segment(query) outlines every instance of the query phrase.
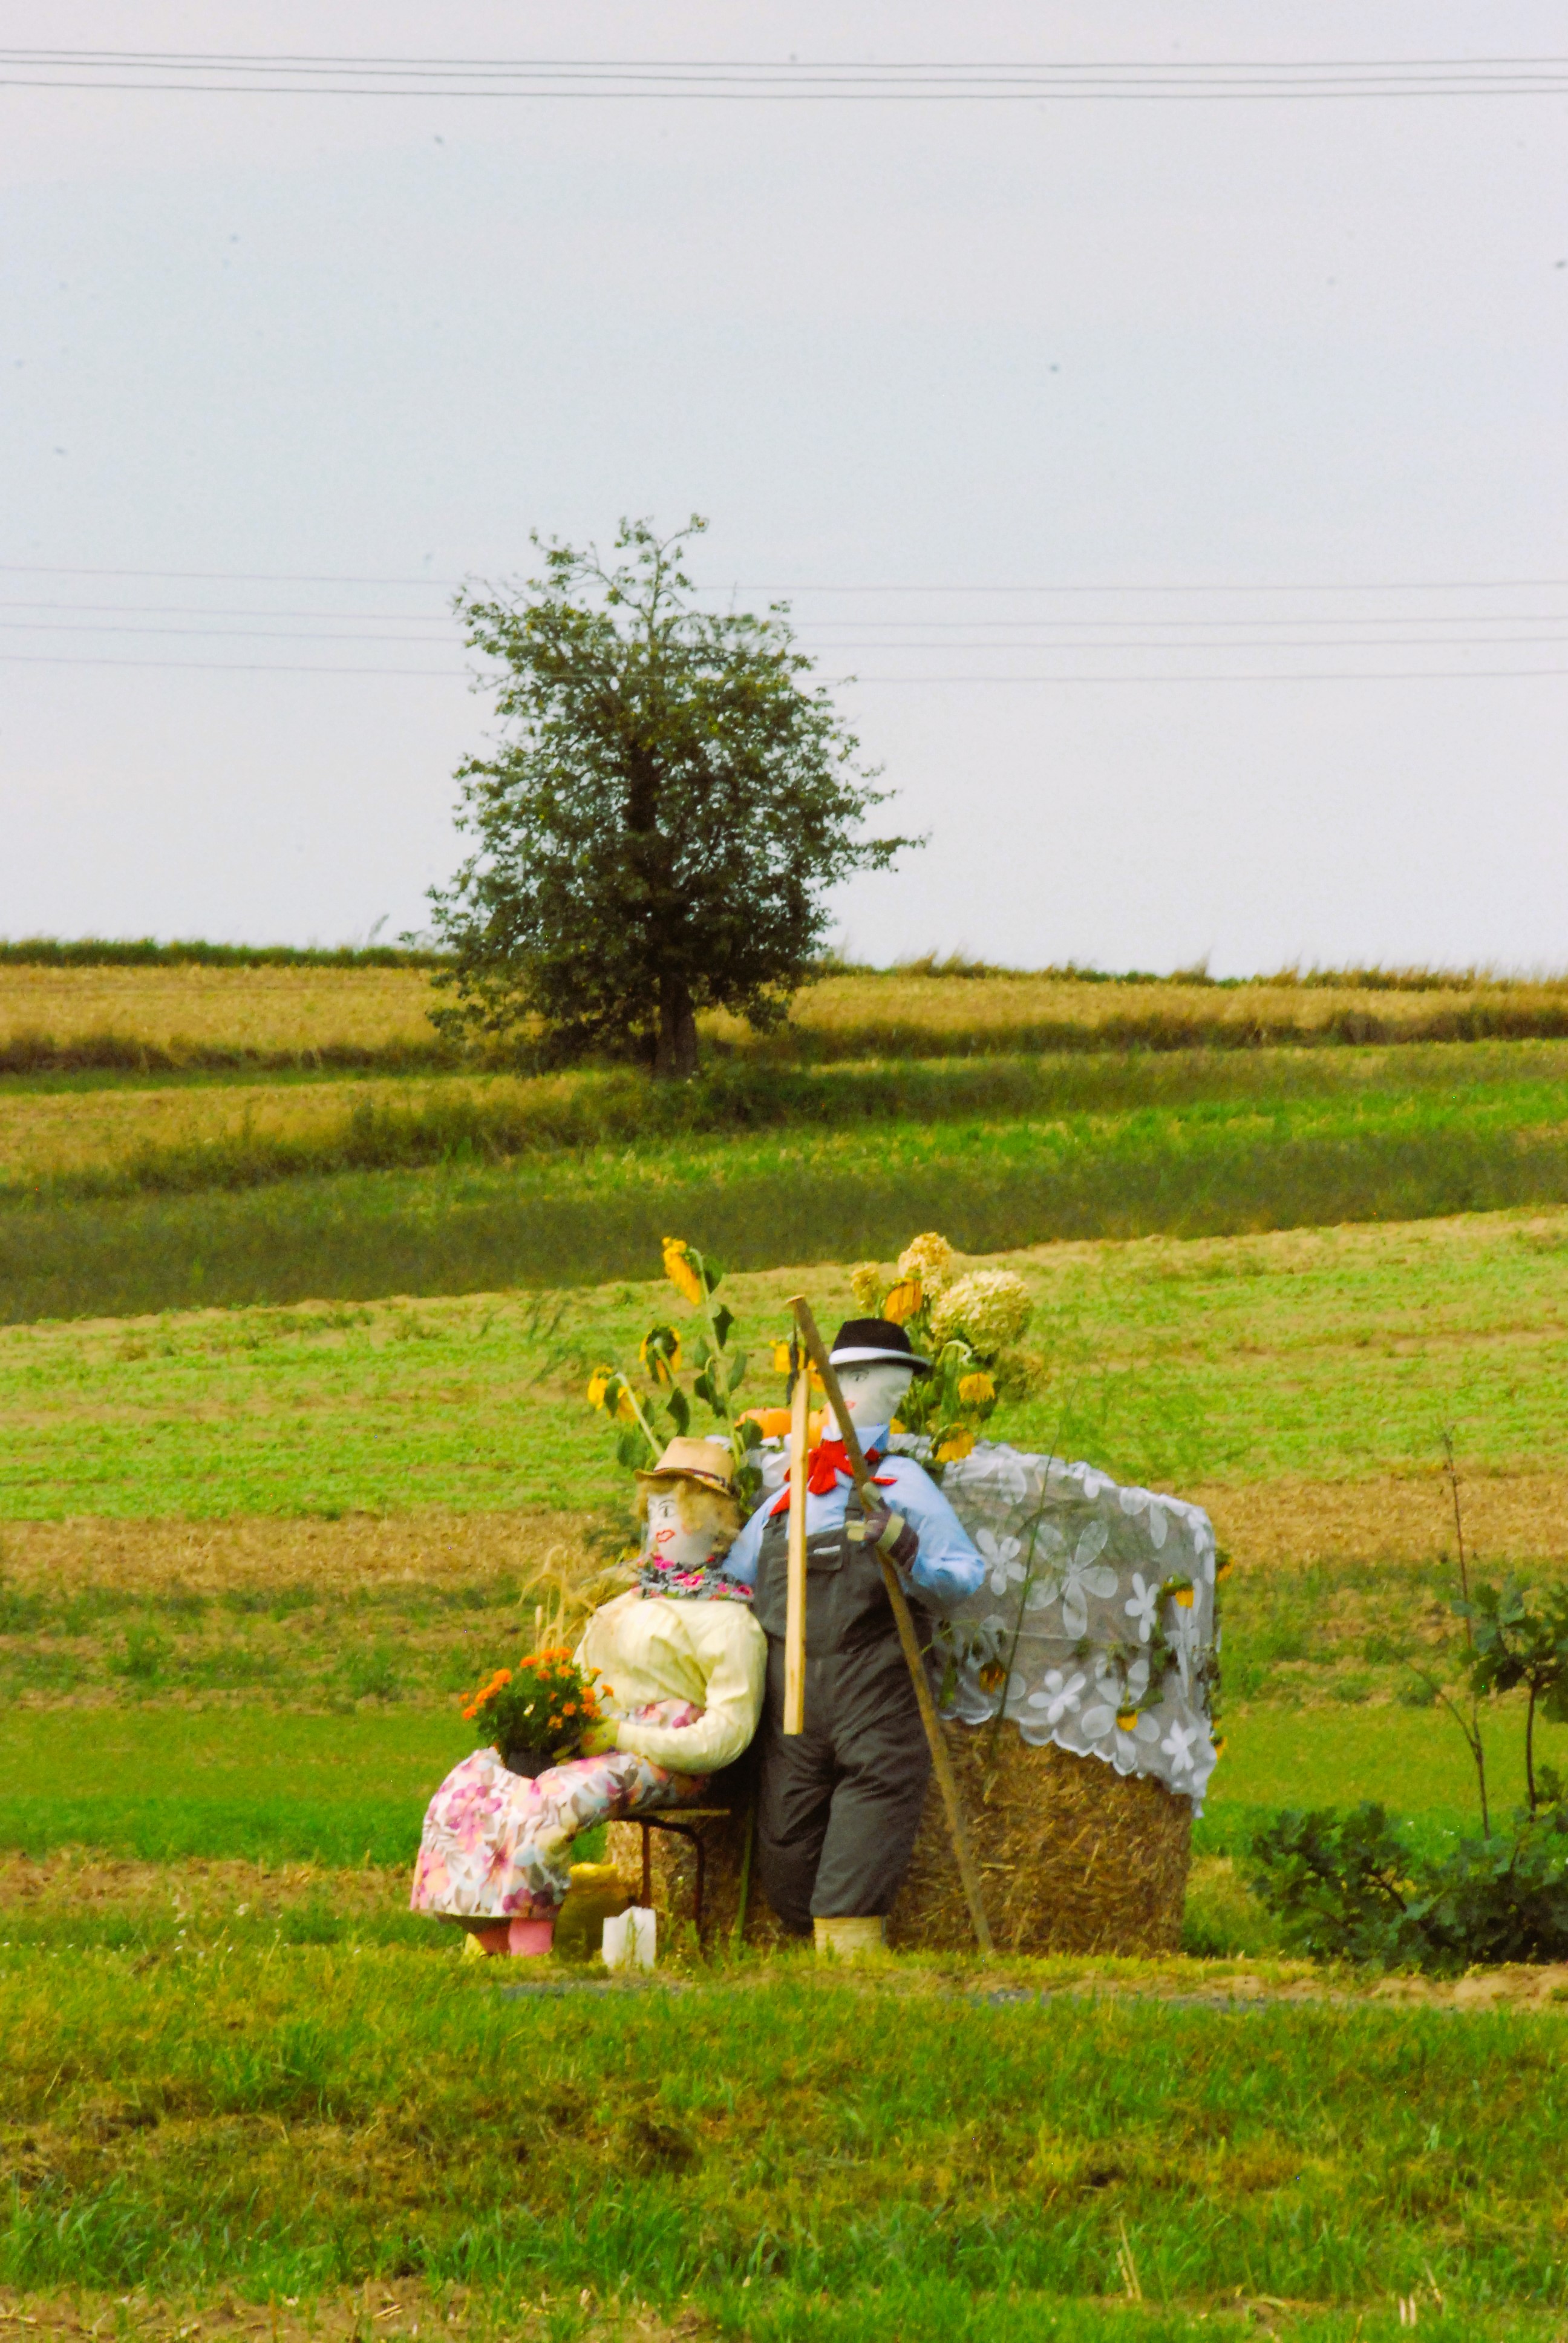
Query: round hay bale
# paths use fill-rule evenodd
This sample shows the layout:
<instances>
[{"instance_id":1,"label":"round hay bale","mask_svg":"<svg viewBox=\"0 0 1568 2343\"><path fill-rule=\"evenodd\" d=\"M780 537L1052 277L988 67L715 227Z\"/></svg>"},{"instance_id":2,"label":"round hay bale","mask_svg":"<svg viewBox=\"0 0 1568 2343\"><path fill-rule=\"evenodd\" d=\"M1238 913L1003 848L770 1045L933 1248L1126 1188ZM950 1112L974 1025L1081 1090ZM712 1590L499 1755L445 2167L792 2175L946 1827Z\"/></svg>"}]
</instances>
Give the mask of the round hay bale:
<instances>
[{"instance_id":1,"label":"round hay bale","mask_svg":"<svg viewBox=\"0 0 1568 2343\"><path fill-rule=\"evenodd\" d=\"M1026 1744L1011 1723L1003 1724L990 1757L991 1727L944 1725L997 1949L1016 1954L1160 1955L1180 1950L1191 1838L1191 1802L1153 1778L1122 1775L1097 1758ZM932 1777L909 1873L889 1919L889 1943L902 1948L967 1949L974 1943L939 1787Z\"/></svg>"}]
</instances>

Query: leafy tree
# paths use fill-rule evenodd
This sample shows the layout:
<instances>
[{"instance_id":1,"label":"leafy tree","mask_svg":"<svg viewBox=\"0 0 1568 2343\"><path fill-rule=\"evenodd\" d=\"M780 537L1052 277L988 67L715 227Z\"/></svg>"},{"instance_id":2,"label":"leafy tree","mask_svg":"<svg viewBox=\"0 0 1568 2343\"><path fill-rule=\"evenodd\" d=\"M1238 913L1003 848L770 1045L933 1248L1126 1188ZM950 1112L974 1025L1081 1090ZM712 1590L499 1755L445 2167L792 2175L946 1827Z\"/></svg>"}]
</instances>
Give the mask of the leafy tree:
<instances>
[{"instance_id":1,"label":"leafy tree","mask_svg":"<svg viewBox=\"0 0 1568 2343\"><path fill-rule=\"evenodd\" d=\"M448 888L431 890L436 929L454 960L437 979L457 995L435 1019L447 1032L505 1036L538 1019L547 1055L559 1061L603 1049L648 1059L658 1075L688 1077L698 1068L697 1011L722 1006L766 1031L786 1021L790 996L820 956L828 924L825 891L853 870L885 868L911 840L860 835L865 817L886 797L853 762L858 743L839 723L825 689L802 683L811 662L797 647L782 604L759 616L694 608L680 548L707 525L695 517L687 529L661 541L646 522L621 523L614 566L563 544L544 545L544 571L517 600L459 596L469 646L498 663L498 711L507 728L494 754L464 761L459 820L478 843Z\"/></svg>"}]
</instances>

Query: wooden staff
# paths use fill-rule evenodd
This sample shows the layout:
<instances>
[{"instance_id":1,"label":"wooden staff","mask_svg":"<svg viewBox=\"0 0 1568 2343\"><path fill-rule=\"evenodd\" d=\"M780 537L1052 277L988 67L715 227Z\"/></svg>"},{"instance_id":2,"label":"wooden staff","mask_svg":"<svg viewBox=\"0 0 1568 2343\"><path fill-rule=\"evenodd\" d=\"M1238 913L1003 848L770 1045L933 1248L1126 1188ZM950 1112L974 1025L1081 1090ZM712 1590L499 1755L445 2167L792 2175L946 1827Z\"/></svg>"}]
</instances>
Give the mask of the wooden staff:
<instances>
[{"instance_id":1,"label":"wooden staff","mask_svg":"<svg viewBox=\"0 0 1568 2343\"><path fill-rule=\"evenodd\" d=\"M802 1358L791 1397L791 1441L788 1526L785 1676L782 1730L786 1736L803 1733L804 1716L807 1575L807 1534L806 1513L810 1375Z\"/></svg>"},{"instance_id":2,"label":"wooden staff","mask_svg":"<svg viewBox=\"0 0 1568 2343\"><path fill-rule=\"evenodd\" d=\"M987 1956L993 1950L978 1870L970 1845L957 1783L932 1697L909 1606L894 1564L879 1548L877 1555L910 1674L945 1809L956 1860L977 1943ZM857 1488L867 1504L880 1509L881 1500L869 1473L838 1378L807 1301L799 1295L790 1300L803 1344L823 1383Z\"/></svg>"}]
</instances>

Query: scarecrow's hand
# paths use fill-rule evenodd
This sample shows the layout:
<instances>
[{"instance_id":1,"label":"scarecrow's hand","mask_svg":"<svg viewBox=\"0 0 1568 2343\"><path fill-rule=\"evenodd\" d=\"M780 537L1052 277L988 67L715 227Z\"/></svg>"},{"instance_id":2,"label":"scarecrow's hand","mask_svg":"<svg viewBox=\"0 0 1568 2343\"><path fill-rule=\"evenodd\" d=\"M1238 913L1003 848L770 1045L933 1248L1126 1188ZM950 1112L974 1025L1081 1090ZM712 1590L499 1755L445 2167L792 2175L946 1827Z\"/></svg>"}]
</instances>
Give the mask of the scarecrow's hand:
<instances>
[{"instance_id":1,"label":"scarecrow's hand","mask_svg":"<svg viewBox=\"0 0 1568 2343\"><path fill-rule=\"evenodd\" d=\"M605 1719L587 1728L579 1738L579 1751L584 1757L608 1754L618 1747L618 1724L615 1719Z\"/></svg>"},{"instance_id":2,"label":"scarecrow's hand","mask_svg":"<svg viewBox=\"0 0 1568 2343\"><path fill-rule=\"evenodd\" d=\"M907 1570L911 1566L919 1552L918 1534L903 1516L883 1505L867 1509L862 1521L849 1525L847 1534L852 1541L870 1544L900 1568Z\"/></svg>"}]
</instances>

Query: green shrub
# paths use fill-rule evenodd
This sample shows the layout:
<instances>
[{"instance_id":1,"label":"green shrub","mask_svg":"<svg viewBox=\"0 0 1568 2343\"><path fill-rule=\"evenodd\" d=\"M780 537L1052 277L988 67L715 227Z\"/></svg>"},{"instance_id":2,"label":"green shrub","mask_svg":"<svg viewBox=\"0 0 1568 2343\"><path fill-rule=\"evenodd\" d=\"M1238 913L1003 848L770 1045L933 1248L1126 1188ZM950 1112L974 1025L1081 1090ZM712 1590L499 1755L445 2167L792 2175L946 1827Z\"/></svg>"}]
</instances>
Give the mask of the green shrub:
<instances>
[{"instance_id":1,"label":"green shrub","mask_svg":"<svg viewBox=\"0 0 1568 2343\"><path fill-rule=\"evenodd\" d=\"M1380 1805L1367 1802L1342 1815L1332 1809L1283 1813L1253 1835L1247 1870L1249 1885L1278 1922L1286 1947L1315 1956L1450 1976L1476 1964L1568 1959L1568 1810L1560 1805L1515 1811L1511 1830L1460 1842L1446 1853L1426 1854L1413 1846Z\"/></svg>"}]
</instances>

